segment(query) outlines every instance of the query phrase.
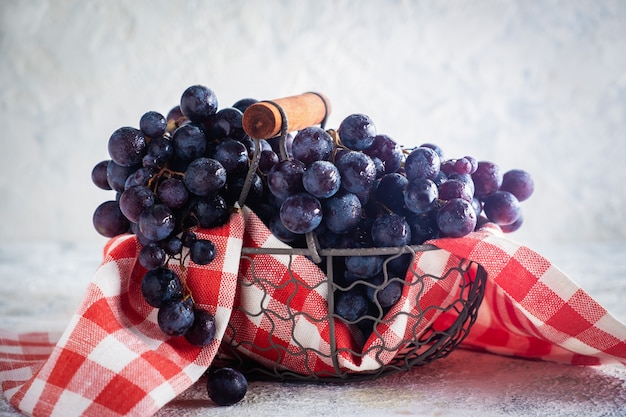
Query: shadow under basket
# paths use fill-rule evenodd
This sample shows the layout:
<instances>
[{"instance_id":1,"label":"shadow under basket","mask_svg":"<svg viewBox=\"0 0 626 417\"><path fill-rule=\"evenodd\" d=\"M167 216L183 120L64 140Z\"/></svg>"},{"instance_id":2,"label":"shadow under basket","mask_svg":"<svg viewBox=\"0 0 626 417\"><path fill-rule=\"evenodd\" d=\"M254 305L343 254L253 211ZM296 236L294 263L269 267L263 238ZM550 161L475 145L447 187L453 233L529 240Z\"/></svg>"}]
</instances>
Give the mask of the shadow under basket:
<instances>
[{"instance_id":1,"label":"shadow under basket","mask_svg":"<svg viewBox=\"0 0 626 417\"><path fill-rule=\"evenodd\" d=\"M441 274L415 272L425 251L448 253L432 245L418 245L390 248L339 249L281 248L243 248L241 261L245 271L239 275L240 298L236 303L220 352L216 358L216 366L232 366L244 372L249 379L297 382L348 382L366 380L407 370L447 356L465 339L476 319L483 297L487 273L481 265L464 259L448 258ZM379 257L382 261L382 270L376 279L345 279L346 259L355 257ZM367 311L356 318L348 318L338 310L339 299L349 293L361 292L369 303ZM380 304L378 294L391 283L401 290L400 306ZM279 258L286 271L281 274L267 269L267 265ZM244 322L252 323L265 331L246 332ZM248 292L254 292L253 302L243 299ZM394 328L396 337L388 337L390 328ZM303 319L311 330L303 332ZM440 298L432 297L432 293L444 294Z\"/></svg>"}]
</instances>

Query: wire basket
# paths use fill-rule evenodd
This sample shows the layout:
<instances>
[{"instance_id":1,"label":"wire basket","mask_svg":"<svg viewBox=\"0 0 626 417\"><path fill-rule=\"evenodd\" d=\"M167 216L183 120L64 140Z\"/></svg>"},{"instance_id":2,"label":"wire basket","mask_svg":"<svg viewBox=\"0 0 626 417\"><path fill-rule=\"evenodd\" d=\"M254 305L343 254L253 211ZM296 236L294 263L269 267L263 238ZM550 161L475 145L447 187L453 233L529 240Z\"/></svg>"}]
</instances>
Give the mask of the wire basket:
<instances>
[{"instance_id":1,"label":"wire basket","mask_svg":"<svg viewBox=\"0 0 626 417\"><path fill-rule=\"evenodd\" d=\"M387 255L386 263L403 256L409 256L413 260L418 251L438 251L437 247L421 245L395 248L337 249L319 250L326 267L326 278L314 285L319 288L327 286L327 311L314 319L328 325L330 344L325 351L296 342L286 349L279 337L270 333L262 347L243 336L239 338L237 325L229 325L230 340L224 350L231 362L250 376L257 379L311 382L333 382L366 380L413 368L447 356L464 340L477 316L479 307L482 302L487 273L479 264L461 259L458 264L451 267L440 276L419 275L411 268L407 279L401 279L403 285L413 287L413 303L418 306L428 287L424 280L446 280L452 283L454 296L444 304L430 305L407 312L390 313L379 305L372 314L365 314L352 323L335 312L335 300L339 294L360 285L380 290L384 284L377 286L360 279L349 286L338 283L333 275L333 266L347 256ZM290 278L277 284L275 280L258 273L265 256L286 255L291 266L299 256L307 256L308 249L294 249L288 254L281 250L244 248L241 262L250 262L251 277L239 277L241 287L254 286L257 291L262 291L269 298L278 286L285 288L303 288L303 284L295 274ZM286 310L274 311L262 302L252 307L236 306L235 310L253 320L268 320L272 326L281 327L294 335L298 333L298 322L302 315L301 308L294 295L292 306L287 300ZM388 346L377 329L401 318L412 323L411 327L415 332L409 332L399 341L395 341L392 346ZM340 366L339 355L349 355L355 358L368 356L376 358L377 364L372 370L355 372ZM339 325L346 326L360 338L369 338L371 347L369 351L358 344L353 347L339 347L336 332ZM276 362L260 361L243 352L255 352L267 358L280 357L283 362L300 362L306 365L304 371L296 372ZM316 369L311 363L310 358L326 359L331 365L323 370ZM447 319L421 327L434 314ZM394 354L392 360L384 360L384 353ZM370 335L362 334L368 325L370 330ZM390 278L385 272L385 281L398 278Z\"/></svg>"},{"instance_id":2,"label":"wire basket","mask_svg":"<svg viewBox=\"0 0 626 417\"><path fill-rule=\"evenodd\" d=\"M465 339L476 319L483 297L487 273L478 263L454 257L455 263L445 262L446 268L440 274L418 273L415 262L419 253L441 250L431 245L350 249L321 248L314 235L310 232L306 237L306 247L243 248L241 262L247 272L238 277L241 292L255 292L254 303L235 303L232 316L255 323L264 322L267 330L260 343L233 320L229 323L223 345L217 361L226 362L256 379L310 382L337 382L366 380L413 368L447 356ZM373 307L355 320L347 320L335 310L335 302L342 294L359 287L376 294L392 281L401 284L404 302L414 307L408 310L396 310L392 307L380 305L376 296L373 297ZM337 267L345 263L345 258L358 256L383 256L382 282L374 283L364 279L343 283ZM243 207L259 159L260 147L258 142L238 204ZM301 322L303 318L317 330L322 329L327 338L323 346L306 340L312 333L303 332ZM281 159L286 158L285 138L288 132L288 119L281 106L269 101L280 113ZM447 296L433 304L423 303L434 284L446 288ZM399 323L406 324L405 332L390 345L384 330ZM266 269L279 257L288 272L280 276ZM367 369L354 369L341 362L346 357L354 362L369 361ZM406 274L402 276L391 272L391 263L404 263ZM321 297L315 302L302 303L302 293L314 293ZM276 292L284 293L280 307L273 306L271 302ZM308 280L304 275L316 276ZM328 113L327 104L321 97ZM325 114L321 124L324 128Z\"/></svg>"}]
</instances>

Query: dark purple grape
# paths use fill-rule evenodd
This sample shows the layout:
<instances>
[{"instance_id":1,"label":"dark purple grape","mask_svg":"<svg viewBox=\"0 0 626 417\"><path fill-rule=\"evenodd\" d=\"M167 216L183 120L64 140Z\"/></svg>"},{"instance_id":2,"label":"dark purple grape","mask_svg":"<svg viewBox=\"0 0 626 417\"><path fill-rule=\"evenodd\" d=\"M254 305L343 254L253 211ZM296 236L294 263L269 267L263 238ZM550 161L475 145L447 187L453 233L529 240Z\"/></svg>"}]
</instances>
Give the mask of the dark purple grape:
<instances>
[{"instance_id":1,"label":"dark purple grape","mask_svg":"<svg viewBox=\"0 0 626 417\"><path fill-rule=\"evenodd\" d=\"M305 192L301 192L287 197L282 204L279 213L281 221L288 230L297 234L304 234L312 231L322 222L322 206L319 200L313 196Z\"/></svg>"},{"instance_id":2,"label":"dark purple grape","mask_svg":"<svg viewBox=\"0 0 626 417\"><path fill-rule=\"evenodd\" d=\"M435 151L439 157L441 162L445 160L445 155L443 149L439 146L435 144L431 143L425 143L419 146L429 148Z\"/></svg>"},{"instance_id":3,"label":"dark purple grape","mask_svg":"<svg viewBox=\"0 0 626 417\"><path fill-rule=\"evenodd\" d=\"M410 244L415 245L420 245L429 240L439 237L439 228L437 222L437 210L434 209L426 213L412 215L407 218L407 222L411 230L411 240Z\"/></svg>"},{"instance_id":4,"label":"dark purple grape","mask_svg":"<svg viewBox=\"0 0 626 417\"><path fill-rule=\"evenodd\" d=\"M402 210L405 204L404 195L408 182L405 176L399 173L391 173L383 176L377 184L374 195L376 200L394 212L398 212Z\"/></svg>"},{"instance_id":5,"label":"dark purple grape","mask_svg":"<svg viewBox=\"0 0 626 417\"><path fill-rule=\"evenodd\" d=\"M162 303L157 314L157 322L162 332L170 336L180 336L185 334L193 324L194 320L194 311L191 299L173 299Z\"/></svg>"},{"instance_id":6,"label":"dark purple grape","mask_svg":"<svg viewBox=\"0 0 626 417\"><path fill-rule=\"evenodd\" d=\"M183 161L188 162L201 157L204 156L207 149L207 140L203 129L201 125L193 123L188 123L181 126L174 131L172 139L173 149L176 155L176 157Z\"/></svg>"},{"instance_id":7,"label":"dark purple grape","mask_svg":"<svg viewBox=\"0 0 626 417\"><path fill-rule=\"evenodd\" d=\"M298 131L293 140L292 151L293 157L308 166L316 161L329 160L332 154L334 147L332 137L325 131L321 128L316 126L311 126Z\"/></svg>"},{"instance_id":8,"label":"dark purple grape","mask_svg":"<svg viewBox=\"0 0 626 417\"><path fill-rule=\"evenodd\" d=\"M224 367L215 370L209 373L207 381L207 391L210 399L219 406L228 406L233 405L239 402L244 398L248 388L248 384L244 375L240 372L232 368Z\"/></svg>"},{"instance_id":9,"label":"dark purple grape","mask_svg":"<svg viewBox=\"0 0 626 417\"><path fill-rule=\"evenodd\" d=\"M400 169L403 158L403 152L401 146L388 136L383 134L380 134L375 136L372 144L366 149L364 151L367 155L373 158L378 158L382 163L384 170L384 174L394 173Z\"/></svg>"},{"instance_id":10,"label":"dark purple grape","mask_svg":"<svg viewBox=\"0 0 626 417\"><path fill-rule=\"evenodd\" d=\"M216 112L210 119L208 133L209 137L216 140L221 140L227 137L235 139L240 139L244 137L245 133L242 126L242 120L243 114L239 109L232 107L226 107Z\"/></svg>"},{"instance_id":11,"label":"dark purple grape","mask_svg":"<svg viewBox=\"0 0 626 417\"><path fill-rule=\"evenodd\" d=\"M224 140L217 146L213 155L213 159L219 161L226 170L228 175L235 175L245 173L248 171L248 153L246 148L243 143L233 139L228 138Z\"/></svg>"},{"instance_id":12,"label":"dark purple grape","mask_svg":"<svg viewBox=\"0 0 626 417\"><path fill-rule=\"evenodd\" d=\"M470 175L474 173L476 170L478 166L478 162L477 159L471 156L466 156L463 158L470 162L471 168L470 172L469 173Z\"/></svg>"},{"instance_id":13,"label":"dark purple grape","mask_svg":"<svg viewBox=\"0 0 626 417\"><path fill-rule=\"evenodd\" d=\"M360 151L366 149L371 146L377 133L375 125L369 116L362 114L352 114L343 119L337 130L341 141L346 147L355 151Z\"/></svg>"},{"instance_id":14,"label":"dark purple grape","mask_svg":"<svg viewBox=\"0 0 626 417\"><path fill-rule=\"evenodd\" d=\"M356 286L349 290L345 291L335 291L335 313L348 322L353 323L357 321L367 313L369 309L369 302L367 297L362 290L360 286Z\"/></svg>"},{"instance_id":15,"label":"dark purple grape","mask_svg":"<svg viewBox=\"0 0 626 417\"><path fill-rule=\"evenodd\" d=\"M355 194L349 193L339 193L329 198L322 201L323 210L323 221L325 226L334 233L341 234L346 233L354 229L358 224L361 219L362 207L361 202Z\"/></svg>"},{"instance_id":16,"label":"dark purple grape","mask_svg":"<svg viewBox=\"0 0 626 417\"><path fill-rule=\"evenodd\" d=\"M167 121L163 115L155 111L149 111L144 113L140 119L139 127L144 134L150 138L154 138L162 136L166 131L167 125Z\"/></svg>"},{"instance_id":17,"label":"dark purple grape","mask_svg":"<svg viewBox=\"0 0 626 417\"><path fill-rule=\"evenodd\" d=\"M408 210L414 213L419 214L425 213L433 209L437 200L440 195L437 187L432 180L425 178L418 178L409 182L404 193L404 202Z\"/></svg>"},{"instance_id":18,"label":"dark purple grape","mask_svg":"<svg viewBox=\"0 0 626 417\"><path fill-rule=\"evenodd\" d=\"M453 178L446 181L439 186L439 198L443 200L449 200L455 198L462 198L470 202L472 201L473 195L472 191L470 187L467 183L462 181L458 179Z\"/></svg>"},{"instance_id":19,"label":"dark purple grape","mask_svg":"<svg viewBox=\"0 0 626 417\"><path fill-rule=\"evenodd\" d=\"M233 107L239 110L243 113L250 106L258 102L258 100L253 98L242 98L234 103L232 106Z\"/></svg>"},{"instance_id":20,"label":"dark purple grape","mask_svg":"<svg viewBox=\"0 0 626 417\"><path fill-rule=\"evenodd\" d=\"M198 225L203 228L214 228L225 224L229 218L229 209L225 200L221 195L217 194L212 197L210 197L199 199L193 202L190 210L194 218L197 219Z\"/></svg>"},{"instance_id":21,"label":"dark purple grape","mask_svg":"<svg viewBox=\"0 0 626 417\"><path fill-rule=\"evenodd\" d=\"M112 160L119 165L128 167L141 163L146 151L146 139L144 135L140 130L130 127L122 127L113 132L109 139L108 146L108 150Z\"/></svg>"},{"instance_id":22,"label":"dark purple grape","mask_svg":"<svg viewBox=\"0 0 626 417\"><path fill-rule=\"evenodd\" d=\"M130 223L120 210L118 202L112 200L110 201L106 201L99 205L94 212L93 217L93 224L96 231L101 235L105 237L111 238L127 232L130 226Z\"/></svg>"},{"instance_id":23,"label":"dark purple grape","mask_svg":"<svg viewBox=\"0 0 626 417\"><path fill-rule=\"evenodd\" d=\"M313 161L304 172L302 178L302 182L305 190L314 196L321 199L328 198L336 194L340 187L341 183L341 179L338 168L331 162L323 160L324 161Z\"/></svg>"},{"instance_id":24,"label":"dark purple grape","mask_svg":"<svg viewBox=\"0 0 626 417\"><path fill-rule=\"evenodd\" d=\"M258 168L261 173L267 175L271 170L273 166L279 162L279 157L274 151L270 150L263 150L260 155L259 160Z\"/></svg>"},{"instance_id":25,"label":"dark purple grape","mask_svg":"<svg viewBox=\"0 0 626 417\"><path fill-rule=\"evenodd\" d=\"M110 160L104 160L95 165L92 170L91 174L92 182L99 188L105 190L112 190L111 186L108 181L107 176L107 168Z\"/></svg>"},{"instance_id":26,"label":"dark purple grape","mask_svg":"<svg viewBox=\"0 0 626 417\"><path fill-rule=\"evenodd\" d=\"M515 169L504 172L502 182L500 188L501 191L507 191L513 194L520 202L524 201L530 197L534 190L534 181L529 173L520 169Z\"/></svg>"},{"instance_id":27,"label":"dark purple grape","mask_svg":"<svg viewBox=\"0 0 626 417\"><path fill-rule=\"evenodd\" d=\"M522 226L523 222L524 221L522 211L521 213L521 209L517 219L517 220L510 224L506 225L501 225L501 230L505 233L512 233L516 231Z\"/></svg>"},{"instance_id":28,"label":"dark purple grape","mask_svg":"<svg viewBox=\"0 0 626 417\"><path fill-rule=\"evenodd\" d=\"M273 235L281 241L285 243L292 243L298 239L299 235L288 230L282 222L279 215L277 214L270 218L269 224L269 228Z\"/></svg>"},{"instance_id":29,"label":"dark purple grape","mask_svg":"<svg viewBox=\"0 0 626 417\"><path fill-rule=\"evenodd\" d=\"M347 256L345 259L345 263L346 271L350 272L352 275L361 279L373 277L381 272L384 260L384 256L373 255L369 256Z\"/></svg>"},{"instance_id":30,"label":"dark purple grape","mask_svg":"<svg viewBox=\"0 0 626 417\"><path fill-rule=\"evenodd\" d=\"M227 175L225 168L216 160L204 157L196 159L190 163L185 171L184 178L184 183L188 190L194 194L200 196L208 196L218 192L226 183Z\"/></svg>"},{"instance_id":31,"label":"dark purple grape","mask_svg":"<svg viewBox=\"0 0 626 417\"><path fill-rule=\"evenodd\" d=\"M499 225L506 225L514 223L518 219L521 208L518 200L512 193L505 191L496 191L483 199L483 210L485 214L490 221Z\"/></svg>"},{"instance_id":32,"label":"dark purple grape","mask_svg":"<svg viewBox=\"0 0 626 417\"><path fill-rule=\"evenodd\" d=\"M375 287L366 286L366 294L370 301L384 309L391 307L397 303L400 299L402 294L403 288L402 282L396 279L391 279L385 282L384 276L381 274L368 281L377 286Z\"/></svg>"},{"instance_id":33,"label":"dark purple grape","mask_svg":"<svg viewBox=\"0 0 626 417\"><path fill-rule=\"evenodd\" d=\"M404 167L407 179L411 181L418 178L434 179L440 169L441 161L439 155L433 149L425 147L420 147L413 150L406 158Z\"/></svg>"},{"instance_id":34,"label":"dark purple grape","mask_svg":"<svg viewBox=\"0 0 626 417\"><path fill-rule=\"evenodd\" d=\"M180 109L182 113L186 117L193 122L204 122L209 121L212 115L215 114L218 108L218 102L217 97L211 89L205 86L199 85L194 85L187 88L182 94L180 102Z\"/></svg>"},{"instance_id":35,"label":"dark purple grape","mask_svg":"<svg viewBox=\"0 0 626 417\"><path fill-rule=\"evenodd\" d=\"M503 177L497 164L495 164L489 161L479 161L476 171L471 175L475 186L475 191L474 193L476 197L481 198L486 196L499 190L503 180Z\"/></svg>"},{"instance_id":36,"label":"dark purple grape","mask_svg":"<svg viewBox=\"0 0 626 417\"><path fill-rule=\"evenodd\" d=\"M437 223L440 231L447 237L462 237L473 231L476 225L477 217L476 212L471 203L464 199L458 198L453 198L446 203L438 210L437 217Z\"/></svg>"},{"instance_id":37,"label":"dark purple grape","mask_svg":"<svg viewBox=\"0 0 626 417\"><path fill-rule=\"evenodd\" d=\"M138 256L139 263L146 269L151 270L161 267L165 264L167 257L165 252L163 248L159 245L153 242L142 246Z\"/></svg>"},{"instance_id":38,"label":"dark purple grape","mask_svg":"<svg viewBox=\"0 0 626 417\"><path fill-rule=\"evenodd\" d=\"M404 217L394 213L391 213L380 216L373 222L371 234L374 244L378 247L395 247L408 245L411 240L411 233L409 225Z\"/></svg>"},{"instance_id":39,"label":"dark purple grape","mask_svg":"<svg viewBox=\"0 0 626 417\"><path fill-rule=\"evenodd\" d=\"M119 201L119 206L121 211L128 220L134 223L138 222L140 214L147 208L155 204L156 198L153 192L146 186L139 185L137 186L133 186L125 190L121 195Z\"/></svg>"},{"instance_id":40,"label":"dark purple grape","mask_svg":"<svg viewBox=\"0 0 626 417\"><path fill-rule=\"evenodd\" d=\"M146 161L150 162L152 166L161 167L171 160L174 154L174 150L172 141L169 137L163 136L158 136L151 139L147 146L147 153L143 161L144 166L146 166Z\"/></svg>"},{"instance_id":41,"label":"dark purple grape","mask_svg":"<svg viewBox=\"0 0 626 417\"><path fill-rule=\"evenodd\" d=\"M450 180L457 180L462 182L466 184L468 188L470 195L474 196L475 192L475 185L473 180L471 174L457 174L455 173L450 175L447 179Z\"/></svg>"},{"instance_id":42,"label":"dark purple grape","mask_svg":"<svg viewBox=\"0 0 626 417\"><path fill-rule=\"evenodd\" d=\"M199 265L206 265L212 262L215 258L217 254L217 250L214 243L212 241L205 239L197 239L191 244L189 253L191 260L195 263Z\"/></svg>"},{"instance_id":43,"label":"dark purple grape","mask_svg":"<svg viewBox=\"0 0 626 417\"><path fill-rule=\"evenodd\" d=\"M159 183L157 190L157 196L160 202L173 209L181 208L186 204L189 198L189 193L182 179L174 178L167 178Z\"/></svg>"},{"instance_id":44,"label":"dark purple grape","mask_svg":"<svg viewBox=\"0 0 626 417\"><path fill-rule=\"evenodd\" d=\"M169 268L159 267L159 268L147 271L142 279L141 286L142 295L147 303L151 306L159 309L163 303L173 300L178 300L183 297L181 281L177 274Z\"/></svg>"},{"instance_id":45,"label":"dark purple grape","mask_svg":"<svg viewBox=\"0 0 626 417\"><path fill-rule=\"evenodd\" d=\"M148 239L152 241L158 241L163 240L169 236L174 231L176 224L176 220L171 210L166 206L162 204L154 204L142 212L138 220L139 231Z\"/></svg>"},{"instance_id":46,"label":"dark purple grape","mask_svg":"<svg viewBox=\"0 0 626 417\"><path fill-rule=\"evenodd\" d=\"M181 122L186 118L182 112L181 109L180 105L177 105L170 109L170 110L166 116L166 120L169 122L172 121L177 123Z\"/></svg>"},{"instance_id":47,"label":"dark purple grape","mask_svg":"<svg viewBox=\"0 0 626 417\"><path fill-rule=\"evenodd\" d=\"M172 236L164 240L159 243L167 255L174 256L180 254L182 251L183 246L182 241L178 236Z\"/></svg>"},{"instance_id":48,"label":"dark purple grape","mask_svg":"<svg viewBox=\"0 0 626 417\"><path fill-rule=\"evenodd\" d=\"M453 169L456 174L470 174L475 171L475 169L472 165L471 161L465 157L463 157L455 160ZM476 167L477 169L477 164Z\"/></svg>"},{"instance_id":49,"label":"dark purple grape","mask_svg":"<svg viewBox=\"0 0 626 417\"><path fill-rule=\"evenodd\" d=\"M267 178L267 184L270 191L273 195L280 199L284 199L291 195L303 190L302 179L305 167L303 163L298 160L291 159L293 160L284 160L275 165L270 171Z\"/></svg>"},{"instance_id":50,"label":"dark purple grape","mask_svg":"<svg viewBox=\"0 0 626 417\"><path fill-rule=\"evenodd\" d=\"M151 179L156 175L156 170L152 167L141 167L129 175L126 179L124 186L125 190L135 186L148 186Z\"/></svg>"},{"instance_id":51,"label":"dark purple grape","mask_svg":"<svg viewBox=\"0 0 626 417\"><path fill-rule=\"evenodd\" d=\"M336 165L339 171L341 178L341 188L349 192L356 194L368 193L372 189L376 176L376 171L375 166L371 158L362 152L350 151L341 157L340 161L336 161Z\"/></svg>"},{"instance_id":52,"label":"dark purple grape","mask_svg":"<svg viewBox=\"0 0 626 417\"><path fill-rule=\"evenodd\" d=\"M184 335L185 339L194 346L205 346L209 344L214 340L216 329L215 316L206 310L197 308L194 311L194 322Z\"/></svg>"},{"instance_id":53,"label":"dark purple grape","mask_svg":"<svg viewBox=\"0 0 626 417\"><path fill-rule=\"evenodd\" d=\"M184 230L181 235L181 240L184 247L190 248L197 238L196 234L194 231L190 230Z\"/></svg>"},{"instance_id":54,"label":"dark purple grape","mask_svg":"<svg viewBox=\"0 0 626 417\"><path fill-rule=\"evenodd\" d=\"M122 166L118 164L111 160L107 165L107 170L106 174L108 183L112 190L120 192L124 192L127 178L139 168L136 166L130 167Z\"/></svg>"}]
</instances>

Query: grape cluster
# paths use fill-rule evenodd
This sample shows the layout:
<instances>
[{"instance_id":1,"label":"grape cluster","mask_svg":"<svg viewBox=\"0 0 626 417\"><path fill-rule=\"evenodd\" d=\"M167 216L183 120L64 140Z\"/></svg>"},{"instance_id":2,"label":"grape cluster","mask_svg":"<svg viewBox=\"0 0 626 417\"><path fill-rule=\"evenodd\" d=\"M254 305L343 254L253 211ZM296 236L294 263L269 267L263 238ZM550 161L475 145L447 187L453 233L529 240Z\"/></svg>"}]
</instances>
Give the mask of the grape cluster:
<instances>
[{"instance_id":1,"label":"grape cluster","mask_svg":"<svg viewBox=\"0 0 626 417\"><path fill-rule=\"evenodd\" d=\"M92 180L99 188L116 191L116 198L105 202L96 208L92 219L95 229L106 238L125 233L135 234L141 247L138 260L146 270L141 287L146 303L158 309L158 324L165 334L185 337L191 343L201 346L211 342L215 332L214 318L209 312L196 308L184 276L184 260L203 266L213 261L217 250L212 241L196 237L197 228L209 229L224 225L236 203L244 203L254 211L276 237L294 247L306 247L312 235L321 248L359 248L417 245L438 237L463 237L487 222L497 223L506 233L518 230L523 220L520 204L533 193L533 181L529 174L519 169L502 172L497 164L472 157L446 158L439 146L429 143L410 149L404 148L388 135L379 133L370 116L357 113L346 116L336 130L313 126L266 140L251 139L242 128L243 112L258 100L246 98L220 110L215 93L209 87L194 85L184 91L178 104L165 115L151 110L140 118L138 128L122 127L113 132L108 141L109 159L96 164L92 171ZM348 256L333 265L336 284L344 289L335 292L335 312L349 322L357 322L377 308L386 311L399 300L410 259L405 255L391 258L377 256ZM168 266L173 259L181 264L182 277ZM353 285L357 281L369 285Z\"/></svg>"}]
</instances>

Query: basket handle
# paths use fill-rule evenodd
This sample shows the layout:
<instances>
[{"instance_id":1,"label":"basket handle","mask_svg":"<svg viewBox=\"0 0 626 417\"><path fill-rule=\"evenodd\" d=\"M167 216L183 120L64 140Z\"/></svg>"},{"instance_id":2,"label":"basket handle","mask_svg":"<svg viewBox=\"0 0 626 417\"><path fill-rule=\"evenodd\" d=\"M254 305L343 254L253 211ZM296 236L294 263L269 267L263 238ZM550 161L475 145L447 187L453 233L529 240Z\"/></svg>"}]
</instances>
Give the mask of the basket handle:
<instances>
[{"instance_id":1,"label":"basket handle","mask_svg":"<svg viewBox=\"0 0 626 417\"><path fill-rule=\"evenodd\" d=\"M302 94L269 101L258 102L248 107L243 114L242 124L245 132L253 139L269 139L277 136L282 132L284 118L281 109L288 122L289 131L299 130L306 127L318 124L324 124L331 110L330 102L324 95L314 92L307 92Z\"/></svg>"}]
</instances>

